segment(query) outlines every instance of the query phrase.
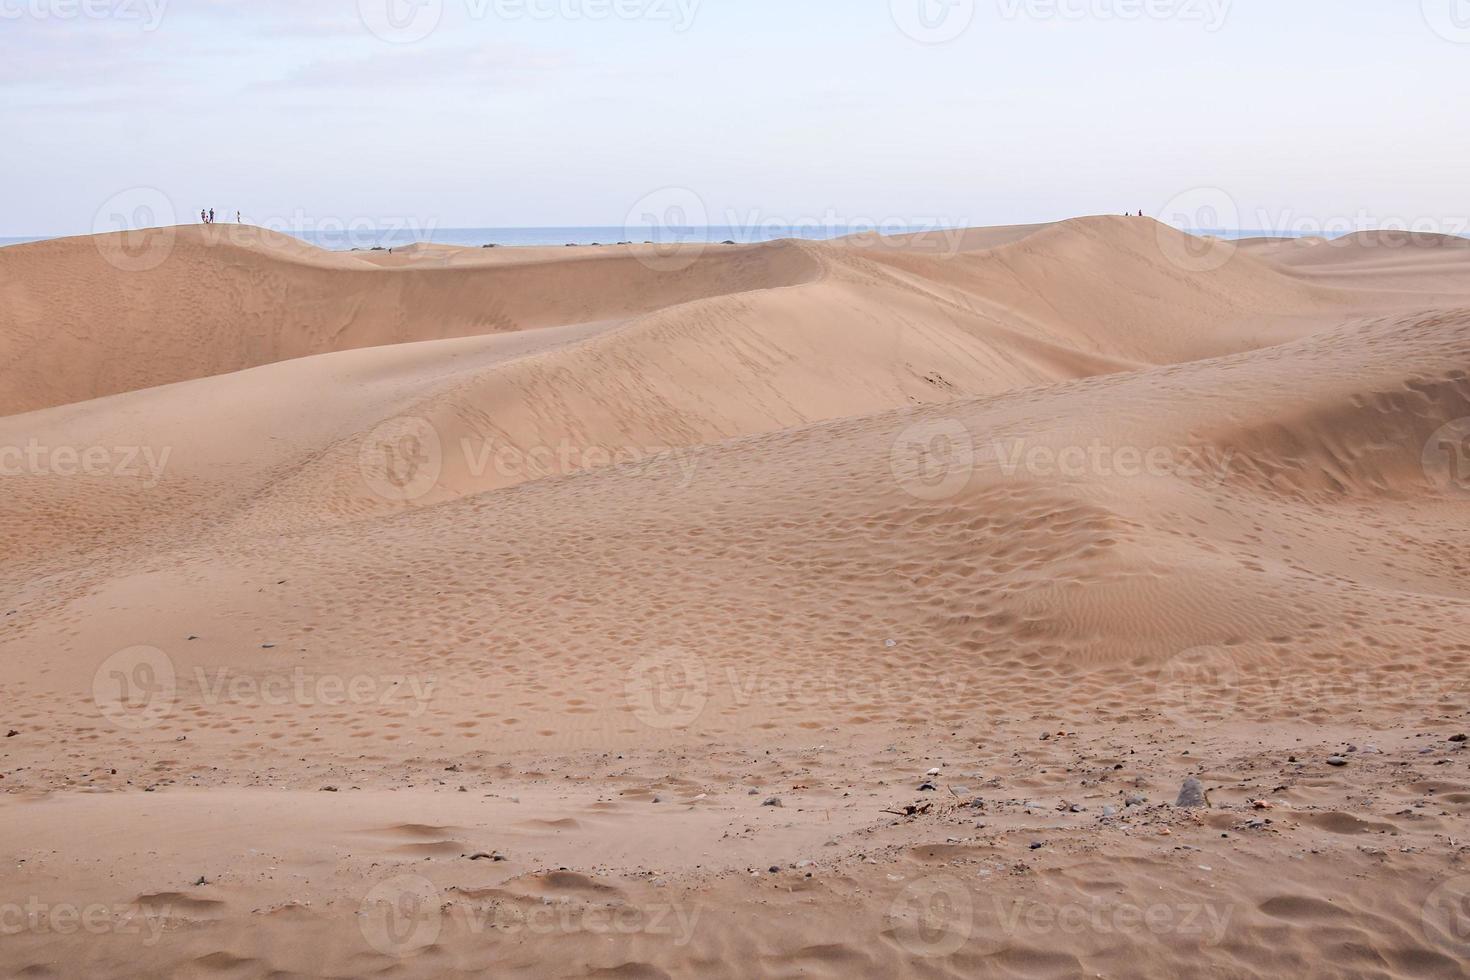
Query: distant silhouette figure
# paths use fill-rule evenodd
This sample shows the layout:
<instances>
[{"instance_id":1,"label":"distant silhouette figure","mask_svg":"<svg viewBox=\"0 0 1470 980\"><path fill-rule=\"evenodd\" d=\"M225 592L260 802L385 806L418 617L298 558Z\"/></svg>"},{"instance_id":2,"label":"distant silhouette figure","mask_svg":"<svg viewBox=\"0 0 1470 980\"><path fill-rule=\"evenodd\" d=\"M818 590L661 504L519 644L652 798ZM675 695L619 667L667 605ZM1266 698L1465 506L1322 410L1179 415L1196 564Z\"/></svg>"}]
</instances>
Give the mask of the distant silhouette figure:
<instances>
[{"instance_id":1,"label":"distant silhouette figure","mask_svg":"<svg viewBox=\"0 0 1470 980\"><path fill-rule=\"evenodd\" d=\"M203 209L201 209L201 223L208 223L208 219L207 212Z\"/></svg>"},{"instance_id":2,"label":"distant silhouette figure","mask_svg":"<svg viewBox=\"0 0 1470 980\"><path fill-rule=\"evenodd\" d=\"M242 223L241 211L237 210L237 224Z\"/></svg>"},{"instance_id":3,"label":"distant silhouette figure","mask_svg":"<svg viewBox=\"0 0 1470 980\"><path fill-rule=\"evenodd\" d=\"M214 223L215 217L215 213L214 209L209 209L208 213L209 217L208 220L210 224Z\"/></svg>"}]
</instances>

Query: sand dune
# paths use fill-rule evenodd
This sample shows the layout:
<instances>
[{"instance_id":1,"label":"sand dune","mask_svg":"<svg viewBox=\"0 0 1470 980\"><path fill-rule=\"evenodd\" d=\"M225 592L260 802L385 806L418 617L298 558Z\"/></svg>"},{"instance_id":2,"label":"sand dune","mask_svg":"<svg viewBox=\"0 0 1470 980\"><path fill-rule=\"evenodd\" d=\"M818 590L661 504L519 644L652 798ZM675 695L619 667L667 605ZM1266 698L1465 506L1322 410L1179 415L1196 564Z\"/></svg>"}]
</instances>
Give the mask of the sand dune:
<instances>
[{"instance_id":1,"label":"sand dune","mask_svg":"<svg viewBox=\"0 0 1470 980\"><path fill-rule=\"evenodd\" d=\"M43 242L0 250L0 334L3 350L5 400L0 410L10 414L321 353L404 342L472 336L625 317L713 295L783 284L808 276L811 266L789 245L759 246L716 253L678 275L664 275L634 255L574 250L552 262L503 261L489 250L475 250L475 264L444 263L431 253L419 264L381 267L358 253L326 253L283 235L239 226L183 226L172 230L159 265L139 269L130 258L136 251L146 267L157 259L145 246L127 246L128 234Z\"/></svg>"},{"instance_id":2,"label":"sand dune","mask_svg":"<svg viewBox=\"0 0 1470 980\"><path fill-rule=\"evenodd\" d=\"M516 250L435 249L430 269L357 270L358 257L318 253L302 263L300 245L248 229L224 246L230 260L201 273L211 247L192 242L209 231L180 232L182 258L154 272L165 299L129 323L76 282L59 292L58 310L37 303L26 324L0 331L0 341L31 355L10 359L17 411L42 398L74 402L113 390L126 378L164 382L273 362L283 367L231 383L229 398L205 398L188 386L148 394L144 418L174 420L166 436L116 425L135 414L127 401L94 408L109 439L180 447L207 484L232 457L191 443L238 443L237 429L265 412L276 417L268 468L252 464L239 479L280 483L279 463L311 499L356 513L374 501L339 500L360 455L361 442L382 420L407 416L427 420L450 451L441 478L417 500L429 503L577 469L606 457L630 458L804 424L1253 349L1297 337L1367 309L1405 305L1396 293L1380 299L1303 283L1244 254L1207 273L1187 274L1170 264L1184 237L1144 219L1100 219L964 236L956 253L931 237L910 252L903 241L695 248L668 272L660 257L619 248L527 260L500 258ZM321 391L315 379L358 389L346 428L332 413L296 426L295 458L279 457L286 418L312 416ZM198 308L198 286L234 273L260 283L258 311L242 315L236 304ZM287 365L292 358L386 341L429 342L466 333L465 342ZM100 348L85 328L58 335L43 326L82 316L67 297L85 297L90 323L103 323L126 349ZM92 274L100 251L74 241L50 246L75 259L62 264ZM542 304L486 324L484 309ZM304 309L291 275L307 277L314 305ZM467 252L466 264L446 272L442 254ZM6 250L43 263L42 245ZM504 334L552 324L564 327L510 339ZM84 407L55 415L76 426ZM47 431L46 415L20 424ZM149 338L138 345L122 336L139 330ZM184 344L175 331L205 338Z\"/></svg>"},{"instance_id":3,"label":"sand dune","mask_svg":"<svg viewBox=\"0 0 1470 980\"><path fill-rule=\"evenodd\" d=\"M82 943L27 929L0 950L8 974L215 975L1017 976L1461 976L1464 964L1466 757L1469 645L1470 272L1457 239L1202 242L1142 218L1085 218L1053 225L751 246L322 253L267 232L182 229L156 268L130 272L106 261L118 246L80 239L0 250L0 447L37 447L0 504L8 739L0 744L0 803L16 859L6 892L136 913L143 936L105 929ZM57 448L101 451L92 475L67 472ZM1190 776L1210 794L1204 809L1172 805Z\"/></svg>"}]
</instances>

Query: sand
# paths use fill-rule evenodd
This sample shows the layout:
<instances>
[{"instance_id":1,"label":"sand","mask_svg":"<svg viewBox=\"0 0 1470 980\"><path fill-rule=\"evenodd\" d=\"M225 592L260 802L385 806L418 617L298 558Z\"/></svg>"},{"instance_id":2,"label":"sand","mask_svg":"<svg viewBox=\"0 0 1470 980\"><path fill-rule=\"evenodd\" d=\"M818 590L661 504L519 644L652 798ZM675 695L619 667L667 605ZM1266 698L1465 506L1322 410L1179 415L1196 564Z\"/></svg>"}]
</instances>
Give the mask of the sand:
<instances>
[{"instance_id":1,"label":"sand","mask_svg":"<svg viewBox=\"0 0 1470 980\"><path fill-rule=\"evenodd\" d=\"M1470 499L1470 249L1459 239L1367 233L1343 240L1203 242L1143 218L1094 217L1038 226L820 243L327 253L263 230L214 225L0 248L0 736L0 974L8 976L1455 977L1470 969L1470 742ZM1193 777L1207 805L1175 805Z\"/></svg>"}]
</instances>

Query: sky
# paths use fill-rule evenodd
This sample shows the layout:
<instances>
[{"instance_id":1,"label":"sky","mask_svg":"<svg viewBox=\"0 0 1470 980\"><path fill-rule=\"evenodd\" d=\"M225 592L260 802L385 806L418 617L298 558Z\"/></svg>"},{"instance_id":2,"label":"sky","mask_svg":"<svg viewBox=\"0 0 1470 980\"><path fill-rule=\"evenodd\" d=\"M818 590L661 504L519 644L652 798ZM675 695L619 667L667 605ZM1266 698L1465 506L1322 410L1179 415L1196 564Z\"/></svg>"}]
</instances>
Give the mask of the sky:
<instances>
[{"instance_id":1,"label":"sky","mask_svg":"<svg viewBox=\"0 0 1470 980\"><path fill-rule=\"evenodd\" d=\"M1457 233L1470 215L1470 136L1462 108L1470 72L1470 0L0 0L0 236L82 234L130 225L195 221L202 206L280 228L628 226L640 215L679 216L688 224L993 225L1139 210L1185 225L1293 231L1337 224L1422 227Z\"/></svg>"}]
</instances>

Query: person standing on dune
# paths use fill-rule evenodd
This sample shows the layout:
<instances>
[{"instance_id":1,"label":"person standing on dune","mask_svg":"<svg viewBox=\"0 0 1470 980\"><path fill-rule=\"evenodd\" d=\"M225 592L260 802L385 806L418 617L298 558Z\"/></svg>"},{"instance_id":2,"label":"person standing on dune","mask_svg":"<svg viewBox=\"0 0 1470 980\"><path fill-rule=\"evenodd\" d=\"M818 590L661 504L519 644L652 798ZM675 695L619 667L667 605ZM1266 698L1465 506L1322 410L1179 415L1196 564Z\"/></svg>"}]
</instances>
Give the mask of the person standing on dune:
<instances>
[{"instance_id":1,"label":"person standing on dune","mask_svg":"<svg viewBox=\"0 0 1470 980\"><path fill-rule=\"evenodd\" d=\"M208 222L212 224L215 219L215 211L211 208L208 212Z\"/></svg>"}]
</instances>

